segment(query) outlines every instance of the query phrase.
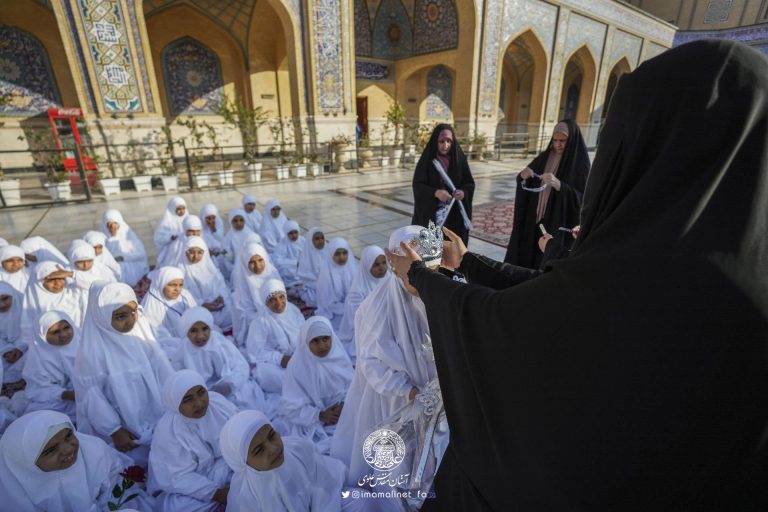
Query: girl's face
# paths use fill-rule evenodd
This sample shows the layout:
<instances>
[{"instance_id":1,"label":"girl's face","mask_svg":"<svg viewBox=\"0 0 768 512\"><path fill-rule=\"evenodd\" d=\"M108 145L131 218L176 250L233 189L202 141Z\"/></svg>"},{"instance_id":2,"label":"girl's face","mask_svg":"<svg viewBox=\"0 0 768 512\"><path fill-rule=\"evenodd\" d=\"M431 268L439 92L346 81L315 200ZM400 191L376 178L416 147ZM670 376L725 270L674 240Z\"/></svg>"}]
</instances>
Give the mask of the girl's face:
<instances>
[{"instance_id":1,"label":"girl's face","mask_svg":"<svg viewBox=\"0 0 768 512\"><path fill-rule=\"evenodd\" d=\"M64 346L69 344L72 340L74 335L74 331L71 325L66 320L61 320L50 327L46 334L46 340L50 345L57 346Z\"/></svg>"},{"instance_id":2,"label":"girl's face","mask_svg":"<svg viewBox=\"0 0 768 512\"><path fill-rule=\"evenodd\" d=\"M175 210L177 216L182 217L185 215L186 211L186 207L184 206L178 206Z\"/></svg>"},{"instance_id":3,"label":"girl's face","mask_svg":"<svg viewBox=\"0 0 768 512\"><path fill-rule=\"evenodd\" d=\"M199 262L203 259L203 249L196 247L192 247L186 251L186 256L188 260L191 264L195 264Z\"/></svg>"},{"instance_id":4,"label":"girl's face","mask_svg":"<svg viewBox=\"0 0 768 512\"><path fill-rule=\"evenodd\" d=\"M333 260L336 264L341 266L346 264L348 259L348 250L340 248L335 251L333 256Z\"/></svg>"},{"instance_id":5,"label":"girl's face","mask_svg":"<svg viewBox=\"0 0 768 512\"><path fill-rule=\"evenodd\" d=\"M552 147L556 154L561 154L564 152L567 145L567 141L568 137L564 134L558 132L553 135L552 140Z\"/></svg>"},{"instance_id":6,"label":"girl's face","mask_svg":"<svg viewBox=\"0 0 768 512\"><path fill-rule=\"evenodd\" d=\"M178 298L183 288L183 279L175 279L170 281L165 285L163 289L163 293L168 300L174 300Z\"/></svg>"},{"instance_id":7,"label":"girl's face","mask_svg":"<svg viewBox=\"0 0 768 512\"><path fill-rule=\"evenodd\" d=\"M92 269L94 261L92 260L80 260L82 261L77 261L74 263L75 267L76 268L81 271L89 271Z\"/></svg>"},{"instance_id":8,"label":"girl's face","mask_svg":"<svg viewBox=\"0 0 768 512\"><path fill-rule=\"evenodd\" d=\"M281 314L284 312L287 305L287 300L285 294L280 291L269 298L266 303L267 307L273 312L277 314Z\"/></svg>"},{"instance_id":9,"label":"girl's face","mask_svg":"<svg viewBox=\"0 0 768 512\"><path fill-rule=\"evenodd\" d=\"M25 265L24 259L17 257L13 257L2 261L2 267L6 272L10 273L14 273L19 271L23 269Z\"/></svg>"},{"instance_id":10,"label":"girl's face","mask_svg":"<svg viewBox=\"0 0 768 512\"><path fill-rule=\"evenodd\" d=\"M231 224L233 228L237 231L239 231L243 229L245 225L245 221L243 217L239 215L237 215L232 219Z\"/></svg>"},{"instance_id":11,"label":"girl's face","mask_svg":"<svg viewBox=\"0 0 768 512\"><path fill-rule=\"evenodd\" d=\"M216 229L216 223L217 217L214 215L209 215L204 218L206 224L209 228L210 230L215 231Z\"/></svg>"},{"instance_id":12,"label":"girl's face","mask_svg":"<svg viewBox=\"0 0 768 512\"><path fill-rule=\"evenodd\" d=\"M13 297L10 295L0 295L0 313L6 313L11 309L13 301Z\"/></svg>"},{"instance_id":13,"label":"girl's face","mask_svg":"<svg viewBox=\"0 0 768 512\"><path fill-rule=\"evenodd\" d=\"M187 229L185 233L187 237L198 236L198 237L201 236L201 230L199 230Z\"/></svg>"},{"instance_id":14,"label":"girl's face","mask_svg":"<svg viewBox=\"0 0 768 512\"><path fill-rule=\"evenodd\" d=\"M284 461L284 452L282 439L278 433L274 430L269 423L260 428L253 437L249 445L246 462L248 466L259 471L268 471L280 467Z\"/></svg>"},{"instance_id":15,"label":"girl's face","mask_svg":"<svg viewBox=\"0 0 768 512\"><path fill-rule=\"evenodd\" d=\"M127 333L132 330L137 320L137 310L138 306L136 302L132 301L113 311L112 315L111 326L117 331L121 333Z\"/></svg>"},{"instance_id":16,"label":"girl's face","mask_svg":"<svg viewBox=\"0 0 768 512\"><path fill-rule=\"evenodd\" d=\"M319 337L312 338L309 343L309 348L313 355L319 358L323 358L327 356L330 352L332 347L332 340L331 336L317 336Z\"/></svg>"},{"instance_id":17,"label":"girl's face","mask_svg":"<svg viewBox=\"0 0 768 512\"><path fill-rule=\"evenodd\" d=\"M255 255L251 257L248 263L248 267L251 272L255 274L261 274L264 270L266 266L266 262L260 255Z\"/></svg>"},{"instance_id":18,"label":"girl's face","mask_svg":"<svg viewBox=\"0 0 768 512\"><path fill-rule=\"evenodd\" d=\"M188 338L193 345L199 348L205 346L209 340L210 336L210 327L202 321L198 321L191 326L187 334Z\"/></svg>"},{"instance_id":19,"label":"girl's face","mask_svg":"<svg viewBox=\"0 0 768 512\"><path fill-rule=\"evenodd\" d=\"M450 151L453 143L453 136L450 130L446 129L440 132L437 142L439 154L443 155L447 155Z\"/></svg>"},{"instance_id":20,"label":"girl's face","mask_svg":"<svg viewBox=\"0 0 768 512\"><path fill-rule=\"evenodd\" d=\"M36 466L45 472L64 470L74 465L77 460L79 448L79 442L73 430L69 428L65 428L52 437L45 446L36 461Z\"/></svg>"},{"instance_id":21,"label":"girl's face","mask_svg":"<svg viewBox=\"0 0 768 512\"><path fill-rule=\"evenodd\" d=\"M206 415L209 404L209 394L205 387L199 385L190 389L186 392L179 405L178 410L184 416L191 419L200 419Z\"/></svg>"},{"instance_id":22,"label":"girl's face","mask_svg":"<svg viewBox=\"0 0 768 512\"><path fill-rule=\"evenodd\" d=\"M96 256L100 256L102 254L103 250L103 245L96 245L94 246L93 246Z\"/></svg>"},{"instance_id":23,"label":"girl's face","mask_svg":"<svg viewBox=\"0 0 768 512\"><path fill-rule=\"evenodd\" d=\"M250 214L251 213L255 210L256 206L256 203L250 202L249 203L245 203L243 206L245 211Z\"/></svg>"},{"instance_id":24,"label":"girl's face","mask_svg":"<svg viewBox=\"0 0 768 512\"><path fill-rule=\"evenodd\" d=\"M384 277L387 271L387 264L386 259L384 255L378 255L371 267L370 272L372 276L378 279Z\"/></svg>"},{"instance_id":25,"label":"girl's face","mask_svg":"<svg viewBox=\"0 0 768 512\"><path fill-rule=\"evenodd\" d=\"M281 210L281 208L280 206L276 206L272 208L271 207L270 213L273 218L278 218L280 214Z\"/></svg>"},{"instance_id":26,"label":"girl's face","mask_svg":"<svg viewBox=\"0 0 768 512\"><path fill-rule=\"evenodd\" d=\"M107 222L107 227L112 237L117 236L120 224L116 222Z\"/></svg>"},{"instance_id":27,"label":"girl's face","mask_svg":"<svg viewBox=\"0 0 768 512\"><path fill-rule=\"evenodd\" d=\"M46 277L42 283L43 287L48 291L52 293L59 293L63 292L66 286L66 278L50 278Z\"/></svg>"},{"instance_id":28,"label":"girl's face","mask_svg":"<svg viewBox=\"0 0 768 512\"><path fill-rule=\"evenodd\" d=\"M321 250L324 248L325 244L325 240L324 233L319 231L313 235L312 240L313 245L316 249Z\"/></svg>"},{"instance_id":29,"label":"girl's face","mask_svg":"<svg viewBox=\"0 0 768 512\"><path fill-rule=\"evenodd\" d=\"M299 234L300 233L296 230L291 230L293 231L289 231L287 235L289 240L291 241L295 241L298 240Z\"/></svg>"}]
</instances>

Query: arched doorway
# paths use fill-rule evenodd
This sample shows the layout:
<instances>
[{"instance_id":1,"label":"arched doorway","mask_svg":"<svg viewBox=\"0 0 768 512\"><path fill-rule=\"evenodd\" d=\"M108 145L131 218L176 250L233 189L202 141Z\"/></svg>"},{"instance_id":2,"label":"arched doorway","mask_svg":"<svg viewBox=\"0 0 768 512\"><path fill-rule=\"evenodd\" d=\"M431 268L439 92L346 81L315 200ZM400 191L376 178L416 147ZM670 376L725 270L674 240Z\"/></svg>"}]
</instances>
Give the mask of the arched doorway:
<instances>
[{"instance_id":1,"label":"arched doorway","mask_svg":"<svg viewBox=\"0 0 768 512\"><path fill-rule=\"evenodd\" d=\"M619 79L622 75L631 72L631 67L626 57L624 57L613 67L610 73L607 86L601 114L601 121L605 119L611 100Z\"/></svg>"},{"instance_id":2,"label":"arched doorway","mask_svg":"<svg viewBox=\"0 0 768 512\"><path fill-rule=\"evenodd\" d=\"M581 127L587 137L592 109L592 104L595 86L596 70L595 61L587 47L583 46L570 56L564 68L558 114L558 119L573 118Z\"/></svg>"}]
</instances>

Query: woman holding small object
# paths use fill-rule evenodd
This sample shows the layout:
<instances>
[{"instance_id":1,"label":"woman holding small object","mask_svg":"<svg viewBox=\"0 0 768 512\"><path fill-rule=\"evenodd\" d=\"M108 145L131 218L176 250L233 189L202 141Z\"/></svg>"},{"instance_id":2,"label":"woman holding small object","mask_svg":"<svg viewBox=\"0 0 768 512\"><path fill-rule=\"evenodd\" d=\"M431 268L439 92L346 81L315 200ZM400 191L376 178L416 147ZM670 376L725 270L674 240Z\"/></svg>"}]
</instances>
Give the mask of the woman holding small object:
<instances>
[{"instance_id":1,"label":"woman holding small object","mask_svg":"<svg viewBox=\"0 0 768 512\"><path fill-rule=\"evenodd\" d=\"M429 141L417 164L412 183L414 198L414 212L411 224L425 226L431 221L440 226L446 226L461 237L466 245L471 227L472 201L475 184L465 155L459 145L453 128L447 124L439 124L434 128Z\"/></svg>"},{"instance_id":2,"label":"woman holding small object","mask_svg":"<svg viewBox=\"0 0 768 512\"><path fill-rule=\"evenodd\" d=\"M585 144L577 124L571 120L563 120L555 126L551 140L546 150L533 160L517 177L513 227L504 262L518 266L536 269L542 264L542 253L537 247L539 236L549 233L564 249L569 249L574 239L559 227L569 228L579 223L579 214L590 163ZM546 232L540 232L539 224L544 226Z\"/></svg>"}]
</instances>

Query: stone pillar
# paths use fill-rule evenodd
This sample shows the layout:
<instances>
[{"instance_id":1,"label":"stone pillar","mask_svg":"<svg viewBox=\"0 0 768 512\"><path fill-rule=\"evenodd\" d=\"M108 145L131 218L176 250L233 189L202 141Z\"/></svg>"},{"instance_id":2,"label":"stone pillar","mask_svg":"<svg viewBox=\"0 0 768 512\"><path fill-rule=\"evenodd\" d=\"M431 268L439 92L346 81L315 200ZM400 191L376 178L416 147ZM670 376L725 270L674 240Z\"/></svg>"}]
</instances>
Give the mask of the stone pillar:
<instances>
[{"instance_id":1,"label":"stone pillar","mask_svg":"<svg viewBox=\"0 0 768 512\"><path fill-rule=\"evenodd\" d=\"M566 65L565 58L567 31L571 11L565 7L561 6L559 10L555 40L555 44L549 76L549 91L545 108L544 122L542 128L542 147L538 148L540 150L548 144L548 135L552 133L553 128L557 124L559 111L558 110L562 86L562 82L564 67Z\"/></svg>"}]
</instances>

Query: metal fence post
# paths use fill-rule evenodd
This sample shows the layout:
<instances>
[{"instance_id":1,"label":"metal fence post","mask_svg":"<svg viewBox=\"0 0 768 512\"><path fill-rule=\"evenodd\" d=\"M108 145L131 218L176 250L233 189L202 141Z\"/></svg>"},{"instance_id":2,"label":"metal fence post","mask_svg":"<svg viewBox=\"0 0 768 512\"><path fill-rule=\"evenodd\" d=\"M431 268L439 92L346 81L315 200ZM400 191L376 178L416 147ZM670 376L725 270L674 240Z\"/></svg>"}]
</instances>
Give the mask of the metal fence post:
<instances>
[{"instance_id":1,"label":"metal fence post","mask_svg":"<svg viewBox=\"0 0 768 512\"><path fill-rule=\"evenodd\" d=\"M81 151L79 146L75 146L75 154L78 170L80 176L81 182L83 185L85 194L88 201L92 201L92 197L91 192L82 157Z\"/></svg>"},{"instance_id":2,"label":"metal fence post","mask_svg":"<svg viewBox=\"0 0 768 512\"><path fill-rule=\"evenodd\" d=\"M189 183L189 189L192 190L194 185L189 153L188 149L184 140L182 140L182 145L184 150L185 160Z\"/></svg>"}]
</instances>

